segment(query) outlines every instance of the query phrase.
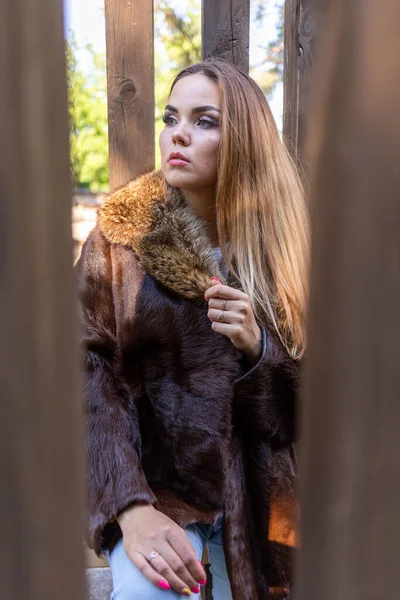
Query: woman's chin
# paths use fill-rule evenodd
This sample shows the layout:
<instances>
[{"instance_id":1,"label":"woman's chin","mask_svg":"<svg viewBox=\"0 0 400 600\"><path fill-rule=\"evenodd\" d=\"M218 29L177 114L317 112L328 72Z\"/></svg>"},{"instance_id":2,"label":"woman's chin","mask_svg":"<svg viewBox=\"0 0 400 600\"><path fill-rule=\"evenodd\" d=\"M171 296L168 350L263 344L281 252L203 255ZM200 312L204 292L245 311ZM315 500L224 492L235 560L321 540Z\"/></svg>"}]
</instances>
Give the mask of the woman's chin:
<instances>
[{"instance_id":1,"label":"woman's chin","mask_svg":"<svg viewBox=\"0 0 400 600\"><path fill-rule=\"evenodd\" d=\"M169 185L173 187L179 188L186 187L191 184L190 178L188 178L185 174L174 171L169 170L163 171L164 176Z\"/></svg>"}]
</instances>

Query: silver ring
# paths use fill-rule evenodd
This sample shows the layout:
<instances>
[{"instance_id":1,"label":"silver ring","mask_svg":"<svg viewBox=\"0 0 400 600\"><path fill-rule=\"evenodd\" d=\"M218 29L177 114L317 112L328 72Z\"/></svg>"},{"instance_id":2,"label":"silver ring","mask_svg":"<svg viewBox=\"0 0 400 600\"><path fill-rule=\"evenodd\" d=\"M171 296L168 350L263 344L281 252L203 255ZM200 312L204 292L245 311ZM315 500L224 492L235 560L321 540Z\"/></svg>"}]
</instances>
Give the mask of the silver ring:
<instances>
[{"instance_id":1,"label":"silver ring","mask_svg":"<svg viewBox=\"0 0 400 600\"><path fill-rule=\"evenodd\" d=\"M160 553L154 550L150 554L149 562L150 562L155 558L158 556L160 556Z\"/></svg>"},{"instance_id":2,"label":"silver ring","mask_svg":"<svg viewBox=\"0 0 400 600\"><path fill-rule=\"evenodd\" d=\"M225 319L224 318L224 310L222 310L217 320L222 323L226 323Z\"/></svg>"}]
</instances>

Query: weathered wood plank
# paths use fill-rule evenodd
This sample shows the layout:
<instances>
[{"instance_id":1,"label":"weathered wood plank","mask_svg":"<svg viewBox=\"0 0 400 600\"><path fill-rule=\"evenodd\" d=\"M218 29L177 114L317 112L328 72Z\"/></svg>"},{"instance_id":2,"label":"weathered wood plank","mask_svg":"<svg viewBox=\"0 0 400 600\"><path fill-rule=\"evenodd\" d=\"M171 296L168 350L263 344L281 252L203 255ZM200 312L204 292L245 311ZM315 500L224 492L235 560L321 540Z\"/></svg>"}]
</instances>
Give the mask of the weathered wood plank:
<instances>
[{"instance_id":1,"label":"weathered wood plank","mask_svg":"<svg viewBox=\"0 0 400 600\"><path fill-rule=\"evenodd\" d=\"M400 20L400 4L395 0L358 3L357 8L345 0L331 1L319 53L317 92L312 105L313 132L310 142L312 171L313 259L312 264L309 341L303 410L301 470L303 530L296 599L301 600L373 600L393 597L398 586L398 552L400 533L400 439L398 432L400 413L398 374L398 348L400 333L400 215L398 158L400 154L400 73L398 24Z\"/></svg>"},{"instance_id":2,"label":"weathered wood plank","mask_svg":"<svg viewBox=\"0 0 400 600\"><path fill-rule=\"evenodd\" d=\"M154 93L153 9L153 0L105 0L108 92L110 186L111 190L126 183L141 174L154 168L154 124L155 116Z\"/></svg>"},{"instance_id":3,"label":"weathered wood plank","mask_svg":"<svg viewBox=\"0 0 400 600\"><path fill-rule=\"evenodd\" d=\"M309 167L306 160L305 147L307 134L310 96L314 71L313 67L315 55L315 45L316 39L322 37L321 16L322 11L320 3L315 0L300 0L300 7L298 25L298 131L297 160L305 181L309 176Z\"/></svg>"},{"instance_id":4,"label":"weathered wood plank","mask_svg":"<svg viewBox=\"0 0 400 600\"><path fill-rule=\"evenodd\" d=\"M284 100L283 123L283 138L293 158L297 163L298 147L298 121L299 99L299 67L298 63L299 53L298 30L299 26L300 4L300 0L286 0L285 4L284 21Z\"/></svg>"},{"instance_id":5,"label":"weathered wood plank","mask_svg":"<svg viewBox=\"0 0 400 600\"><path fill-rule=\"evenodd\" d=\"M202 27L202 54L204 59L210 56L223 58L236 65L248 71L249 67L249 42L250 20L250 4L249 0L208 0L203 0L202 7L203 12Z\"/></svg>"},{"instance_id":6,"label":"weathered wood plank","mask_svg":"<svg viewBox=\"0 0 400 600\"><path fill-rule=\"evenodd\" d=\"M83 553L82 543L83 519L82 409L80 396L76 315L73 288L71 222L71 189L69 169L66 78L61 0L15 0L0 3L0 178L2 186L0 201L0 405L0 529L1 597L8 600L80 600L84 598Z\"/></svg>"},{"instance_id":7,"label":"weathered wood plank","mask_svg":"<svg viewBox=\"0 0 400 600\"><path fill-rule=\"evenodd\" d=\"M312 81L315 52L315 39L322 34L321 19L322 10L320 4L313 0L286 0L285 7L284 42L285 46L284 59L284 106L283 137L298 167L304 183L307 183L309 171L305 153L305 143L308 125L307 116L309 112L310 92Z\"/></svg>"}]
</instances>

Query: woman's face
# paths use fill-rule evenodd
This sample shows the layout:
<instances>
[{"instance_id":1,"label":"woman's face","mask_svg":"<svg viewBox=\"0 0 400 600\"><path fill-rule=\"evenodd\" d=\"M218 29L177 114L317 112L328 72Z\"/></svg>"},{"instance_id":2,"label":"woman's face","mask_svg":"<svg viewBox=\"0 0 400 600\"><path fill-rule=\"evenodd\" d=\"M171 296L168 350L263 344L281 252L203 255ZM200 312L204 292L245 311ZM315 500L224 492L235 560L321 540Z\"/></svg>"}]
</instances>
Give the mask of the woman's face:
<instances>
[{"instance_id":1,"label":"woman's face","mask_svg":"<svg viewBox=\"0 0 400 600\"><path fill-rule=\"evenodd\" d=\"M164 114L165 127L160 136L160 143L162 166L163 173L168 183L173 186L189 192L203 191L215 187L217 180L217 165L220 136L220 107L218 86L207 77L201 74L194 74L183 78L176 83L169 98Z\"/></svg>"}]
</instances>

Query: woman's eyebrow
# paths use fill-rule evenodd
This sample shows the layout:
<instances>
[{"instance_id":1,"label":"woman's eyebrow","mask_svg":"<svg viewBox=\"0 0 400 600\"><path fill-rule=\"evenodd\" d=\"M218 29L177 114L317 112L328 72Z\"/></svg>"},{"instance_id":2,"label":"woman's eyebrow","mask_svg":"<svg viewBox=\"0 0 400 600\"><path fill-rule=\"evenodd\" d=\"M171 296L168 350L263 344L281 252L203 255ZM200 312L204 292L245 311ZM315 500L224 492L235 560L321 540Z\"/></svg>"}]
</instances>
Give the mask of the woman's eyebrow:
<instances>
[{"instance_id":1,"label":"woman's eyebrow","mask_svg":"<svg viewBox=\"0 0 400 600\"><path fill-rule=\"evenodd\" d=\"M217 108L211 105L203 105L205 106L201 106L193 108L191 112L194 114L196 113L209 111L212 110L218 112L222 112ZM170 105L165 106L165 110L168 110L175 113L179 113L178 109Z\"/></svg>"},{"instance_id":2,"label":"woman's eyebrow","mask_svg":"<svg viewBox=\"0 0 400 600\"><path fill-rule=\"evenodd\" d=\"M211 110L219 112L221 112L219 109L211 105L203 105L205 106L200 106L192 109L192 113L196 113L209 111Z\"/></svg>"}]
</instances>

